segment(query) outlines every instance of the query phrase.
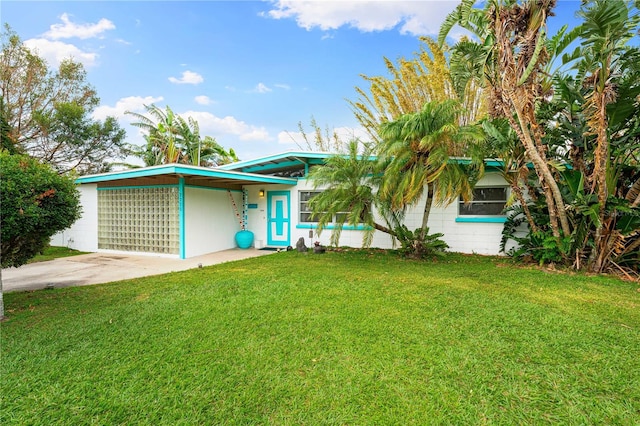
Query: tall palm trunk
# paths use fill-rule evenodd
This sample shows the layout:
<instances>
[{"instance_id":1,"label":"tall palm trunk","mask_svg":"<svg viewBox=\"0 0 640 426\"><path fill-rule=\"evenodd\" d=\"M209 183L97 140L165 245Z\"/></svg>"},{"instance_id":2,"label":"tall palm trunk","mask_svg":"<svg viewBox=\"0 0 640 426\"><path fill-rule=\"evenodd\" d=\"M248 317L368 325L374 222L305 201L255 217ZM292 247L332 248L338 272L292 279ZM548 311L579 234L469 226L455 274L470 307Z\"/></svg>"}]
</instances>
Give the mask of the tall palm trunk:
<instances>
[{"instance_id":1,"label":"tall palm trunk","mask_svg":"<svg viewBox=\"0 0 640 426\"><path fill-rule=\"evenodd\" d=\"M434 190L434 185L435 184L431 183L427 185L427 198L423 212L422 222L420 234L421 240L424 240L427 234L427 229L428 221L433 202Z\"/></svg>"},{"instance_id":2,"label":"tall palm trunk","mask_svg":"<svg viewBox=\"0 0 640 426\"><path fill-rule=\"evenodd\" d=\"M599 220L596 226L594 238L594 246L589 258L588 267L592 272L602 272L604 265L604 259L611 257L606 254L608 245L606 240L605 225L606 204L608 197L607 175L609 160L609 142L606 131L608 124L606 113L606 96L604 92L595 92L592 99L595 110L596 118L594 121L597 135L595 152L594 153L594 168L591 176L592 186L592 191L597 193L599 207Z\"/></svg>"},{"instance_id":3,"label":"tall palm trunk","mask_svg":"<svg viewBox=\"0 0 640 426\"><path fill-rule=\"evenodd\" d=\"M550 224L553 234L556 238L560 238L560 226L564 236L569 236L571 232L561 193L557 183L554 178L550 170L546 159L537 148L529 132L521 110L517 107L516 103L512 101L518 119L517 123L505 105L505 113L512 127L525 147L527 154L533 165L542 187L544 191L550 218Z\"/></svg>"}]
</instances>

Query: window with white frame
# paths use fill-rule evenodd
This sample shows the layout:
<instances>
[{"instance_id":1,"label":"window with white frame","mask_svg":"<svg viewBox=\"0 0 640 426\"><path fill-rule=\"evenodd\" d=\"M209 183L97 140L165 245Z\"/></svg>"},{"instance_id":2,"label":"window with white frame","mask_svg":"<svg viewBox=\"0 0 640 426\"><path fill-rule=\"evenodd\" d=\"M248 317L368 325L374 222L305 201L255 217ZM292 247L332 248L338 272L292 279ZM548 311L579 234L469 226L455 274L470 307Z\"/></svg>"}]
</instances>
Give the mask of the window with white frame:
<instances>
[{"instance_id":1,"label":"window with white frame","mask_svg":"<svg viewBox=\"0 0 640 426\"><path fill-rule=\"evenodd\" d=\"M498 186L500 187L478 187L473 190L473 200L469 203L465 203L460 196L459 205L459 215L464 216L502 216L507 201L508 193L508 187Z\"/></svg>"},{"instance_id":2,"label":"window with white frame","mask_svg":"<svg viewBox=\"0 0 640 426\"><path fill-rule=\"evenodd\" d=\"M300 222L305 223L318 223L318 217L312 217L312 213L311 209L309 205L309 201L316 195L321 193L318 191L299 191L299 204L300 202L299 211L299 216Z\"/></svg>"},{"instance_id":3,"label":"window with white frame","mask_svg":"<svg viewBox=\"0 0 640 426\"><path fill-rule=\"evenodd\" d=\"M319 217L317 216L313 217L312 211L309 205L309 201L315 196L321 193L321 191L299 191L299 219L300 223L319 223ZM334 215L332 222L336 222L338 218L339 219L344 219L346 212L341 212Z\"/></svg>"}]
</instances>

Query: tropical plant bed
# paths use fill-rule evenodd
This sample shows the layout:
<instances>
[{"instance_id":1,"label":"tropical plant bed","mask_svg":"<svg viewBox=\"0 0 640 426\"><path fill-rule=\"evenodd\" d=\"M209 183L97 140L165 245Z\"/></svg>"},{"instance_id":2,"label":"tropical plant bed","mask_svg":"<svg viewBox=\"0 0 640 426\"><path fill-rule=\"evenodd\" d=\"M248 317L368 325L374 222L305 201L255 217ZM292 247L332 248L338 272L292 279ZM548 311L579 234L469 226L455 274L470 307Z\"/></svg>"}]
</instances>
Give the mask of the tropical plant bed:
<instances>
[{"instance_id":1,"label":"tropical plant bed","mask_svg":"<svg viewBox=\"0 0 640 426\"><path fill-rule=\"evenodd\" d=\"M385 251L329 251L323 256L308 256L292 251L205 268L103 285L6 294L8 319L2 325L0 422L4 425L21 424L442 424L635 424L640 416L640 293L636 284L601 276L565 275L534 269L508 267L494 258L450 254L436 261L405 260Z\"/></svg>"}]
</instances>

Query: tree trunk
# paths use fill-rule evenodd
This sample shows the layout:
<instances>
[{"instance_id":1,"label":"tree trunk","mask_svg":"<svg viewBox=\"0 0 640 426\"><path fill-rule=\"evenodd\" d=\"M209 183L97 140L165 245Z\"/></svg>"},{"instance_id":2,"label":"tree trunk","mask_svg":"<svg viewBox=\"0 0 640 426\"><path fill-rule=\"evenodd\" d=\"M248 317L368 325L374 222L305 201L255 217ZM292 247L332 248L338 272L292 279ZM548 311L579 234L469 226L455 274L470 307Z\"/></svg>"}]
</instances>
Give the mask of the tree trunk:
<instances>
[{"instance_id":1,"label":"tree trunk","mask_svg":"<svg viewBox=\"0 0 640 426\"><path fill-rule=\"evenodd\" d=\"M432 183L427 185L427 198L424 209L423 214L421 229L420 235L422 242L426 236L427 232L427 228L430 212L433 202L433 198L434 190L433 188L434 184Z\"/></svg>"},{"instance_id":2,"label":"tree trunk","mask_svg":"<svg viewBox=\"0 0 640 426\"><path fill-rule=\"evenodd\" d=\"M396 233L390 229L386 227L375 222L373 223L374 229L390 235L395 237L396 235Z\"/></svg>"},{"instance_id":3,"label":"tree trunk","mask_svg":"<svg viewBox=\"0 0 640 426\"><path fill-rule=\"evenodd\" d=\"M629 205L633 208L640 207L640 179L633 184L629 190L626 195L626 199L632 204Z\"/></svg>"},{"instance_id":4,"label":"tree trunk","mask_svg":"<svg viewBox=\"0 0 640 426\"><path fill-rule=\"evenodd\" d=\"M527 125L521 112L513 98L513 94L510 94L509 98L518 118L518 123L516 123L509 110L505 108L505 114L524 145L527 153L545 190L551 223L554 235L558 239L560 236L558 225L558 219L565 237L571 235L571 230L564 206L564 202L558 186L552 174L546 161L536 147L527 129Z\"/></svg>"},{"instance_id":5,"label":"tree trunk","mask_svg":"<svg viewBox=\"0 0 640 426\"><path fill-rule=\"evenodd\" d=\"M592 185L591 192L597 192L599 208L599 222L597 223L594 238L594 246L589 258L588 267L591 272L601 272L603 268L605 260L603 255L606 250L607 242L605 237L604 228L606 204L608 197L607 176L607 172L609 160L609 143L606 132L607 128L606 107L606 102L604 93L596 93L594 95L594 103L596 107L598 116L596 123L597 140L594 155L594 168L590 180Z\"/></svg>"}]
</instances>

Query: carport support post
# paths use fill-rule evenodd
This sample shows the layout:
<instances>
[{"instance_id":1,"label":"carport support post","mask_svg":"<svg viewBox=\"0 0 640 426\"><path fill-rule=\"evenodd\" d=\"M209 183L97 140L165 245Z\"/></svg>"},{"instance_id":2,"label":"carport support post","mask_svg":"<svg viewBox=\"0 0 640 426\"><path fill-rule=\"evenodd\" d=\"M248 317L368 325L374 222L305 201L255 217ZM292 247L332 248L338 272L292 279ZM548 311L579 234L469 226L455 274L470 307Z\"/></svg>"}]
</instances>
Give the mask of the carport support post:
<instances>
[{"instance_id":1,"label":"carport support post","mask_svg":"<svg viewBox=\"0 0 640 426\"><path fill-rule=\"evenodd\" d=\"M186 259L185 233L185 177L179 177L178 188L179 215L179 242L180 246L179 250L180 254L180 259Z\"/></svg>"}]
</instances>

